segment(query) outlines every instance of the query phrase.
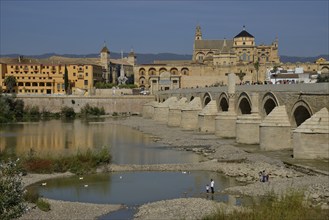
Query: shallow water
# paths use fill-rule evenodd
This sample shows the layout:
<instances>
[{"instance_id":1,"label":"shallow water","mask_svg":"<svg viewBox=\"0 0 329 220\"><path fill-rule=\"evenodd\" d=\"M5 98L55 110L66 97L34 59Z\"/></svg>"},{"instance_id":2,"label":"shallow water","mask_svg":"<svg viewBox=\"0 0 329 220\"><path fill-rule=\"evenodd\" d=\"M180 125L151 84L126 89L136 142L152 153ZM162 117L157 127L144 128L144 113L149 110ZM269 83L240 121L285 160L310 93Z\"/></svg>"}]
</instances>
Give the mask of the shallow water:
<instances>
[{"instance_id":1,"label":"shallow water","mask_svg":"<svg viewBox=\"0 0 329 220\"><path fill-rule=\"evenodd\" d=\"M199 171L191 172L146 172L125 172L105 174L98 174L81 177L75 176L67 178L59 178L46 181L47 185L43 186L39 183L33 185L28 189L34 189L38 191L40 195L49 198L67 201L82 202L104 204L124 204L130 207L140 205L145 203L168 199L191 197L202 197L227 202L229 200L228 196L216 193L214 195L206 193L206 184L209 184L211 177L215 182L215 191L220 191L225 188L237 185L234 179L226 177L215 172L203 172Z\"/></svg>"}]
</instances>

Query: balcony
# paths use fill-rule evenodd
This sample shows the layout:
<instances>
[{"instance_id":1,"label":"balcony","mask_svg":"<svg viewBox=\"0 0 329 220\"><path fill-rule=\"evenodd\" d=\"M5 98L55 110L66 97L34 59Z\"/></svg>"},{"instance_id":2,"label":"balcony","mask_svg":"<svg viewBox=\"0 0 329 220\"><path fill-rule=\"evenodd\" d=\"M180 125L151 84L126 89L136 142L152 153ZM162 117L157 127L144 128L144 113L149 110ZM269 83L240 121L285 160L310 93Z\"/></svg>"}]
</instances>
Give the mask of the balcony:
<instances>
[{"instance_id":1,"label":"balcony","mask_svg":"<svg viewBox=\"0 0 329 220\"><path fill-rule=\"evenodd\" d=\"M82 74L78 74L77 77L79 79L84 79L84 75Z\"/></svg>"}]
</instances>

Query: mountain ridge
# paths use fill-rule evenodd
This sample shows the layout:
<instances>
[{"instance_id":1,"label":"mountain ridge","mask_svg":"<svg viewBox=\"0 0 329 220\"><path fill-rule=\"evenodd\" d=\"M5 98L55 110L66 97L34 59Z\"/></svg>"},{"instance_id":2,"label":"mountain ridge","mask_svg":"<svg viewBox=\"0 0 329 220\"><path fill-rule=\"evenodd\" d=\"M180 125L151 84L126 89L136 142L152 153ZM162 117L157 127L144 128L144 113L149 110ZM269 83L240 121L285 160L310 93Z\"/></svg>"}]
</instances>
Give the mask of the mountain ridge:
<instances>
[{"instance_id":1,"label":"mountain ridge","mask_svg":"<svg viewBox=\"0 0 329 220\"><path fill-rule=\"evenodd\" d=\"M138 64L152 64L156 60L192 60L192 55L186 54L164 53L159 53L155 54L151 53L136 53L137 61ZM101 55L95 53L87 54L66 54L48 53L38 55L32 55L12 54L8 54L0 55L0 58L8 57L11 58L22 56L27 57L39 59L46 59L53 56L58 56L74 58L96 58ZM293 63L299 62L303 63L308 62L314 62L321 57L329 61L329 54L327 55L321 54L323 55L313 56L304 57L294 56L288 56L284 55L280 56L281 62L286 63L288 62ZM111 52L110 57L113 59L121 59L121 53ZM123 53L123 57L128 57L128 53Z\"/></svg>"}]
</instances>

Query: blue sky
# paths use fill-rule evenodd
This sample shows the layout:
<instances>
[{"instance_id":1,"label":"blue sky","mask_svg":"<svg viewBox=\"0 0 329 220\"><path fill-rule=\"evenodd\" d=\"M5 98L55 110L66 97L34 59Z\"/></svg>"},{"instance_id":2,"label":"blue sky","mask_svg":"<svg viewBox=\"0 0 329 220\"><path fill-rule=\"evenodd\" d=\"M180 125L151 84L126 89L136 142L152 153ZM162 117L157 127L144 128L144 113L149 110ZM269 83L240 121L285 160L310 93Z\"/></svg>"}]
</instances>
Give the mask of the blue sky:
<instances>
[{"instance_id":1,"label":"blue sky","mask_svg":"<svg viewBox=\"0 0 329 220\"><path fill-rule=\"evenodd\" d=\"M118 52L123 51L128 52L133 48L136 53L157 53L168 52L180 54L192 54L195 28L198 23L201 27L204 39L231 39L242 30L242 26L246 25L246 30L256 38L256 44L270 44L277 36L279 40L279 55L314 56L322 54L329 54L328 40L329 36L328 0L290 1L280 0L272 1L266 0L248 1L200 1L150 1L102 1L42 0L34 1L0 0L0 54L6 54L17 53L25 55L35 55L54 52L59 53L81 54L98 53L101 49L105 41L110 51Z\"/></svg>"}]
</instances>

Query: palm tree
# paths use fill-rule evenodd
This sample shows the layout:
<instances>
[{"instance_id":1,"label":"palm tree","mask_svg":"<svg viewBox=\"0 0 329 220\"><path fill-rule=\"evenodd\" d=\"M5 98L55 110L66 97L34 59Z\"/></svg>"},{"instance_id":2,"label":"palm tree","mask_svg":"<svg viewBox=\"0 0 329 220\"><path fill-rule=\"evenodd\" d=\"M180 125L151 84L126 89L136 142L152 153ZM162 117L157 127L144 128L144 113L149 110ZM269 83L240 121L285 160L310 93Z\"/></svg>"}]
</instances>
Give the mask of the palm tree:
<instances>
[{"instance_id":1,"label":"palm tree","mask_svg":"<svg viewBox=\"0 0 329 220\"><path fill-rule=\"evenodd\" d=\"M258 84L258 79L259 65L259 61L257 61L254 63L254 67L256 71L256 81Z\"/></svg>"},{"instance_id":2,"label":"palm tree","mask_svg":"<svg viewBox=\"0 0 329 220\"><path fill-rule=\"evenodd\" d=\"M9 76L5 78L4 82L6 86L7 90L9 90L9 91L11 94L14 89L16 85L17 81L15 77L13 76Z\"/></svg>"},{"instance_id":3,"label":"palm tree","mask_svg":"<svg viewBox=\"0 0 329 220\"><path fill-rule=\"evenodd\" d=\"M242 85L242 80L243 82L244 76L247 74L243 72L242 71L241 69L239 73L236 73L236 74L239 78Z\"/></svg>"}]
</instances>

